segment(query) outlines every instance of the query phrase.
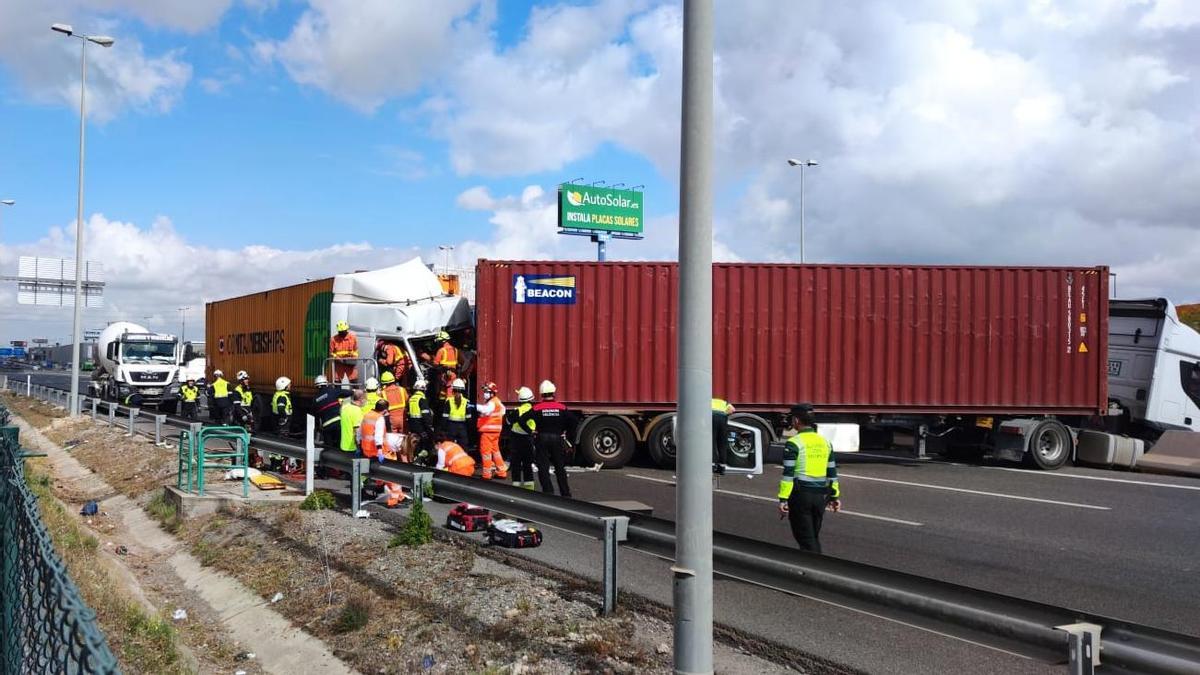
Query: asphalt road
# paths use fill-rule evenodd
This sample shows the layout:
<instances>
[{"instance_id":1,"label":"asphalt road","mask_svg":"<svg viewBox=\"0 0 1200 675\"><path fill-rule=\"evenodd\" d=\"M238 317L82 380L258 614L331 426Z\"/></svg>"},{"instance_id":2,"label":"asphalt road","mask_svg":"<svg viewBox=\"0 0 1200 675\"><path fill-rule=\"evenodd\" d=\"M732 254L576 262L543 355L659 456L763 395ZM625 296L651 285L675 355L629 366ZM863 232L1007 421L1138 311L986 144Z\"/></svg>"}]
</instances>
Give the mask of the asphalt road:
<instances>
[{"instance_id":1,"label":"asphalt road","mask_svg":"<svg viewBox=\"0 0 1200 675\"><path fill-rule=\"evenodd\" d=\"M1029 471L1009 466L970 466L934 461L913 461L884 456L840 454L844 513L826 515L822 538L825 554L1028 599L1077 609L1200 636L1200 480L1074 467L1054 472ZM715 586L714 610L717 622L871 672L1048 672L1043 664L898 621L884 619L827 603L719 578ZM714 529L776 543L791 544L788 526L776 516L774 496L781 468L769 465L763 477L724 477L714 484ZM632 499L651 505L657 517L675 519L675 486L671 471L631 466L623 470L572 474L575 497L593 501ZM669 605L672 599L668 562L629 550L621 559L622 589ZM597 542L563 532L526 555L598 579L600 556ZM35 373L34 383L63 387L67 374Z\"/></svg>"}]
</instances>

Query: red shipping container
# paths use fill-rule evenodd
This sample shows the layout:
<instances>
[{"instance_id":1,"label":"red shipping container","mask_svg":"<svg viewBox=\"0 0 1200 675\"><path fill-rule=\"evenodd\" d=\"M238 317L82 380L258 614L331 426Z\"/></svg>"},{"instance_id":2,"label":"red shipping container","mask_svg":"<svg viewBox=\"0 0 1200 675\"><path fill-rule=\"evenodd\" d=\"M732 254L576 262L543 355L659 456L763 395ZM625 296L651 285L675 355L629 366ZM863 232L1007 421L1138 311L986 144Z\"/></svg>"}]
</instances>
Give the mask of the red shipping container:
<instances>
[{"instance_id":1,"label":"red shipping container","mask_svg":"<svg viewBox=\"0 0 1200 675\"><path fill-rule=\"evenodd\" d=\"M713 265L714 394L745 410L781 410L798 401L811 402L825 412L1100 415L1107 407L1108 269L883 265L797 265L749 263ZM480 261L476 283L480 381L497 381L506 400L519 385L534 388L545 378L557 383L560 400L579 409L616 412L671 410L676 402L678 265L664 262Z\"/></svg>"}]
</instances>

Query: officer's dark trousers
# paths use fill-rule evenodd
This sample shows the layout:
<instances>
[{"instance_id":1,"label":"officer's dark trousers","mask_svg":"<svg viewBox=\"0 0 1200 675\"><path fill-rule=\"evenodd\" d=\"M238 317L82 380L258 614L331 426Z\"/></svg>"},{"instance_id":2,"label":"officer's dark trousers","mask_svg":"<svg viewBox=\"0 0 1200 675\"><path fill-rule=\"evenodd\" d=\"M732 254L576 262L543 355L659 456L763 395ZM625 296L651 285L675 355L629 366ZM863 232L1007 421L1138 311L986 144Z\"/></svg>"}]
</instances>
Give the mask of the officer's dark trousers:
<instances>
[{"instance_id":1,"label":"officer's dark trousers","mask_svg":"<svg viewBox=\"0 0 1200 675\"><path fill-rule=\"evenodd\" d=\"M196 418L197 412L197 401L181 401L181 416L185 419L191 420Z\"/></svg>"},{"instance_id":2,"label":"officer's dark trousers","mask_svg":"<svg viewBox=\"0 0 1200 675\"><path fill-rule=\"evenodd\" d=\"M801 550L821 553L819 536L827 501L827 494L825 490L807 489L797 485L793 490L788 501L790 526L794 537Z\"/></svg>"},{"instance_id":3,"label":"officer's dark trousers","mask_svg":"<svg viewBox=\"0 0 1200 675\"><path fill-rule=\"evenodd\" d=\"M528 435L509 433L507 437L507 447L504 455L509 458L511 476L513 483L522 485L527 482L532 484L534 480L533 469L533 463L535 452L532 438Z\"/></svg>"},{"instance_id":4,"label":"officer's dark trousers","mask_svg":"<svg viewBox=\"0 0 1200 675\"><path fill-rule=\"evenodd\" d=\"M469 446L469 434L466 422L452 421L447 420L445 424L445 430L450 439L466 451Z\"/></svg>"},{"instance_id":5,"label":"officer's dark trousers","mask_svg":"<svg viewBox=\"0 0 1200 675\"><path fill-rule=\"evenodd\" d=\"M725 465L728 463L728 415L723 412L713 411L712 418L713 448L713 453L712 462L716 464Z\"/></svg>"},{"instance_id":6,"label":"officer's dark trousers","mask_svg":"<svg viewBox=\"0 0 1200 675\"><path fill-rule=\"evenodd\" d=\"M565 464L565 455L561 436L554 434L540 434L536 435L535 448L536 452L535 459L538 470L538 477L542 493L554 494L553 484L550 477L549 466L552 461L553 464L560 494L565 497L571 496Z\"/></svg>"}]
</instances>

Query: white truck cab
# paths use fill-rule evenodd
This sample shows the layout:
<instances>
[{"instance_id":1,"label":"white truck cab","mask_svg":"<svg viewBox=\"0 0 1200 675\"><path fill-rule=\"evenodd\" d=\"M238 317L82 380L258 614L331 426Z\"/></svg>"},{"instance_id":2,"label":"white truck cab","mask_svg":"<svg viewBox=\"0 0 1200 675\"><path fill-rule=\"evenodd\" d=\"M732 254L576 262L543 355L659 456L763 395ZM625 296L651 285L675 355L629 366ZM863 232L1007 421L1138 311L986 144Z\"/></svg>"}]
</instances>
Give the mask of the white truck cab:
<instances>
[{"instance_id":1,"label":"white truck cab","mask_svg":"<svg viewBox=\"0 0 1200 675\"><path fill-rule=\"evenodd\" d=\"M1175 430L1200 431L1200 334L1181 322L1172 303L1162 298L1134 300L1111 300L1110 308L1108 364L1109 398L1120 409L1113 412L1125 413L1132 428L1143 427L1152 432Z\"/></svg>"}]
</instances>

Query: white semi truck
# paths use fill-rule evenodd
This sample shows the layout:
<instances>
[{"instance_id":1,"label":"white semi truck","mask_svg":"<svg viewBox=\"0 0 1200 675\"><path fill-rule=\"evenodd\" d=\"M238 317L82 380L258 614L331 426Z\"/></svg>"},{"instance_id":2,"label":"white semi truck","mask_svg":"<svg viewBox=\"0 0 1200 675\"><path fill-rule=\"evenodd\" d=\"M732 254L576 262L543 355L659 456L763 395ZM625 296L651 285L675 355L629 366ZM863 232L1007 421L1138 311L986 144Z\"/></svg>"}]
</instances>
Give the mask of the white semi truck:
<instances>
[{"instance_id":1,"label":"white semi truck","mask_svg":"<svg viewBox=\"0 0 1200 675\"><path fill-rule=\"evenodd\" d=\"M115 322L106 327L99 336L96 349L96 365L89 387L91 395L113 401L122 401L130 394L135 392L141 395L142 405L155 405L162 412L169 414L176 411L179 398L179 380L184 348L177 337L171 334L155 333L140 325L128 322Z\"/></svg>"}]
</instances>

